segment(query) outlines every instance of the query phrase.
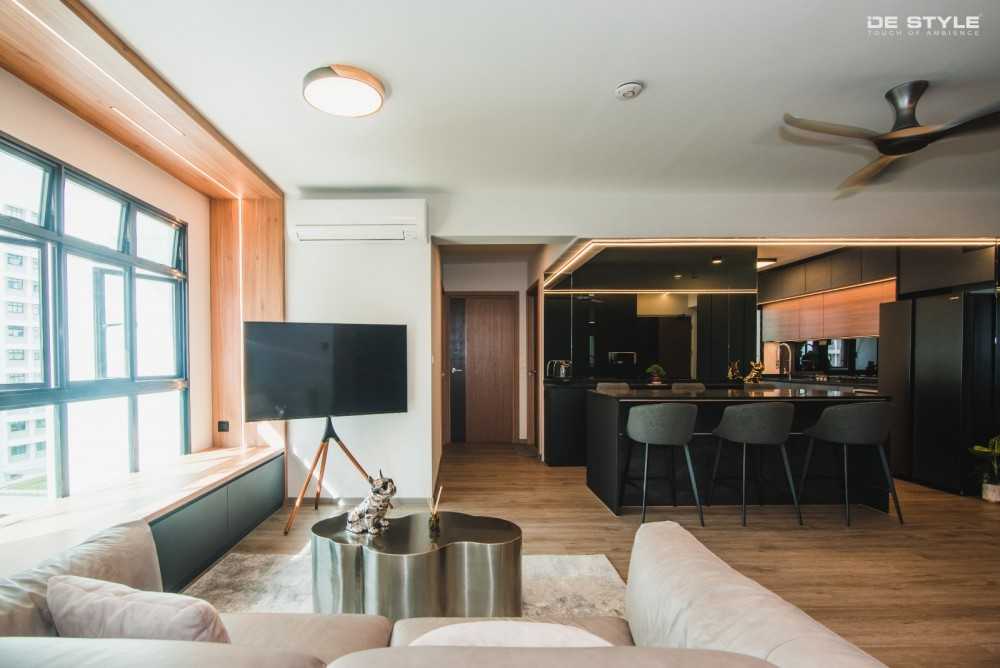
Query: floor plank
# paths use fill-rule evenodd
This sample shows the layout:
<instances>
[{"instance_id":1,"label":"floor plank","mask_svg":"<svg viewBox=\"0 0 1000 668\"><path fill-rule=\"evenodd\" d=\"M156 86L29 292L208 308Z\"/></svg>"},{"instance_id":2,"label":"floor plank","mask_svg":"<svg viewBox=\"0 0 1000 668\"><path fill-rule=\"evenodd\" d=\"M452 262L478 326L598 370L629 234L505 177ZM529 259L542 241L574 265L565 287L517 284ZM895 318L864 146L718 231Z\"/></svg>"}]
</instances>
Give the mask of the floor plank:
<instances>
[{"instance_id":1,"label":"floor plank","mask_svg":"<svg viewBox=\"0 0 1000 668\"><path fill-rule=\"evenodd\" d=\"M711 550L741 572L782 596L891 666L996 666L1000 661L1000 507L902 482L898 484L906 525L900 526L893 517L859 506L852 510L853 527L844 527L842 506L804 506L805 527L798 527L791 507L750 507L748 528L741 527L737 507L721 506L706 509L706 528L699 527L695 508L652 508L646 521L673 520L688 528ZM522 526L525 554L606 554L624 578L627 574L632 539L639 524L638 509L629 509L622 517L614 517L585 486L583 467L551 468L538 462L532 449L521 446L473 445L446 447L439 479L444 488L442 509L504 517ZM319 519L344 510L330 505L304 508L291 535L281 536L287 510L274 514L234 549L261 552L299 553L308 550L309 527ZM394 512L412 512L415 508L403 506Z\"/></svg>"}]
</instances>

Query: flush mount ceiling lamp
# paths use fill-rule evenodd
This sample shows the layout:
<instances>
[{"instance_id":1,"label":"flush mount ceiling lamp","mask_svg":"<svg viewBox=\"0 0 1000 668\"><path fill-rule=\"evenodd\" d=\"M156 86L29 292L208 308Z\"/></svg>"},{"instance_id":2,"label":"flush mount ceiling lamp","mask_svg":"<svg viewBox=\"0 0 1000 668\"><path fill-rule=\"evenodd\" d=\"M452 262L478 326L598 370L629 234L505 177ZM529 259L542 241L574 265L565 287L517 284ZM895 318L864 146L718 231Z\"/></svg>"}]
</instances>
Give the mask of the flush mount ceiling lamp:
<instances>
[{"instance_id":1,"label":"flush mount ceiling lamp","mask_svg":"<svg viewBox=\"0 0 1000 668\"><path fill-rule=\"evenodd\" d=\"M756 269L761 269L773 265L777 263L777 258L757 258L756 263Z\"/></svg>"},{"instance_id":2,"label":"flush mount ceiling lamp","mask_svg":"<svg viewBox=\"0 0 1000 668\"><path fill-rule=\"evenodd\" d=\"M329 66L318 68L308 73L303 80L303 96L310 105L322 111L333 115L347 117L361 117L373 114L381 109L385 95L383 84L374 76L362 69L347 65L335 64Z\"/></svg>"},{"instance_id":3,"label":"flush mount ceiling lamp","mask_svg":"<svg viewBox=\"0 0 1000 668\"><path fill-rule=\"evenodd\" d=\"M712 258L711 263L714 265L720 265L724 262L723 257L719 256L716 256Z\"/></svg>"}]
</instances>

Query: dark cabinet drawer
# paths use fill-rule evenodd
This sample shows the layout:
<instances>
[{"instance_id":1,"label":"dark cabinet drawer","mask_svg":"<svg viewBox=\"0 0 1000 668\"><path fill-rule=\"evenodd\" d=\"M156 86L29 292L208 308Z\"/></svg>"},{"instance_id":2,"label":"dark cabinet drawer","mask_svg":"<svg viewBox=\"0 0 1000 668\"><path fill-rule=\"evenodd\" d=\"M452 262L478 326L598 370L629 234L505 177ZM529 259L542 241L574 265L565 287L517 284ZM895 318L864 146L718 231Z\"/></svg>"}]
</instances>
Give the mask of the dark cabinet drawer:
<instances>
[{"instance_id":1,"label":"dark cabinet drawer","mask_svg":"<svg viewBox=\"0 0 1000 668\"><path fill-rule=\"evenodd\" d=\"M283 459L279 458L269 462L234 480L229 486L229 495L228 499L230 540L234 544L247 534L282 505L283 487Z\"/></svg>"},{"instance_id":2,"label":"dark cabinet drawer","mask_svg":"<svg viewBox=\"0 0 1000 668\"><path fill-rule=\"evenodd\" d=\"M223 487L200 498L151 524L151 528L157 549L165 591L175 592L180 590L229 548L227 488Z\"/></svg>"}]
</instances>

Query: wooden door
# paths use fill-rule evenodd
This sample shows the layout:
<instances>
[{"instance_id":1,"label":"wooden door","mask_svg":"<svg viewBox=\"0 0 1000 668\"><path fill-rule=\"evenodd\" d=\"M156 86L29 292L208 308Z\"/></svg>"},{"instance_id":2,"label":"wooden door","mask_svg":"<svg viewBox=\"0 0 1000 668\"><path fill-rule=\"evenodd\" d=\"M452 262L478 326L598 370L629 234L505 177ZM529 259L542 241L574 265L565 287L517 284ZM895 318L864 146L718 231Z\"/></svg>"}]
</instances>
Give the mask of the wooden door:
<instances>
[{"instance_id":1,"label":"wooden door","mask_svg":"<svg viewBox=\"0 0 1000 668\"><path fill-rule=\"evenodd\" d=\"M472 443L512 443L516 438L517 342L517 295L498 295L466 296L465 301L465 401L466 441Z\"/></svg>"}]
</instances>

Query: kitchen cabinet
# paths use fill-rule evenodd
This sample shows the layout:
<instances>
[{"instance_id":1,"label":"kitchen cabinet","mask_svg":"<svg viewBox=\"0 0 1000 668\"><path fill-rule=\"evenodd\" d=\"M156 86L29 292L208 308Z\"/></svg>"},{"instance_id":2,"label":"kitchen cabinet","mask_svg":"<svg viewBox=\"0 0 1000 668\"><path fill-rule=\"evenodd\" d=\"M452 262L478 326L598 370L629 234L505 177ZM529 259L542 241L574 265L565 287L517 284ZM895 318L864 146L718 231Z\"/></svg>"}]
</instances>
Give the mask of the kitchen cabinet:
<instances>
[{"instance_id":1,"label":"kitchen cabinet","mask_svg":"<svg viewBox=\"0 0 1000 668\"><path fill-rule=\"evenodd\" d=\"M862 265L863 259L862 248L848 248L829 256L831 264L831 288L839 288L857 284L862 282Z\"/></svg>"},{"instance_id":2,"label":"kitchen cabinet","mask_svg":"<svg viewBox=\"0 0 1000 668\"><path fill-rule=\"evenodd\" d=\"M762 311L762 340L767 341L791 341L800 340L799 331L799 318L800 312L798 299L764 305Z\"/></svg>"},{"instance_id":3,"label":"kitchen cabinet","mask_svg":"<svg viewBox=\"0 0 1000 668\"><path fill-rule=\"evenodd\" d=\"M824 256L803 264L804 269L805 293L810 293L822 291L830 289L831 285L831 256Z\"/></svg>"},{"instance_id":4,"label":"kitchen cabinet","mask_svg":"<svg viewBox=\"0 0 1000 668\"><path fill-rule=\"evenodd\" d=\"M823 317L822 338L849 338L867 336L879 336L879 306L882 302L885 291L882 283L830 292L823 295Z\"/></svg>"},{"instance_id":5,"label":"kitchen cabinet","mask_svg":"<svg viewBox=\"0 0 1000 668\"><path fill-rule=\"evenodd\" d=\"M877 247L861 247L861 282L869 282L897 276L897 252L895 247L875 246Z\"/></svg>"},{"instance_id":6,"label":"kitchen cabinet","mask_svg":"<svg viewBox=\"0 0 1000 668\"><path fill-rule=\"evenodd\" d=\"M817 339L824 338L824 295L813 295L796 300L799 305L799 331L798 336L800 340Z\"/></svg>"},{"instance_id":7,"label":"kitchen cabinet","mask_svg":"<svg viewBox=\"0 0 1000 668\"><path fill-rule=\"evenodd\" d=\"M995 247L991 245L979 248L953 247L904 247L900 249L899 286L900 295L937 289L992 282L996 279Z\"/></svg>"}]
</instances>

